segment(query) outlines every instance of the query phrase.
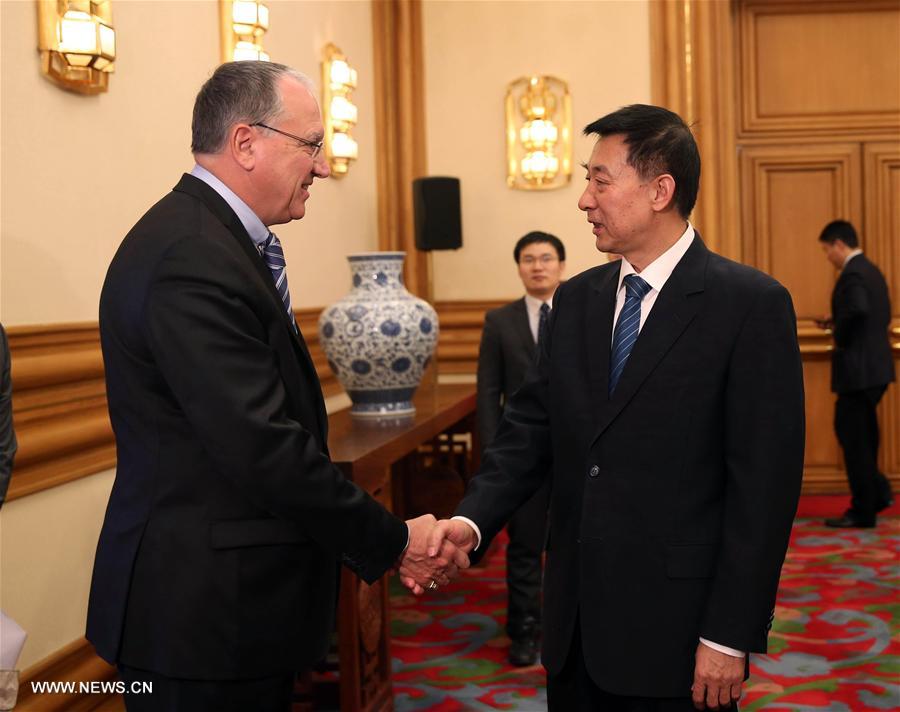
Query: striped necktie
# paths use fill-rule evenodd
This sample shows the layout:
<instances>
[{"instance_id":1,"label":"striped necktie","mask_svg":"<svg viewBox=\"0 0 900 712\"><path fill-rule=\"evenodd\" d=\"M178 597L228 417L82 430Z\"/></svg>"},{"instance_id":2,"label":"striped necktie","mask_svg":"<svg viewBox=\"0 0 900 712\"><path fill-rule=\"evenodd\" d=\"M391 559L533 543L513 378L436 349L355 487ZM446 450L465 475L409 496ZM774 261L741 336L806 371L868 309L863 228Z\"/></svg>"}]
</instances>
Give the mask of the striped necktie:
<instances>
[{"instance_id":1,"label":"striped necktie","mask_svg":"<svg viewBox=\"0 0 900 712\"><path fill-rule=\"evenodd\" d=\"M641 312L640 307L642 299L651 289L650 285L638 275L630 274L623 279L626 290L626 297L615 328L610 361L609 386L609 396L613 393L639 334Z\"/></svg>"},{"instance_id":2,"label":"striped necktie","mask_svg":"<svg viewBox=\"0 0 900 712\"><path fill-rule=\"evenodd\" d=\"M261 254L272 275L276 289L282 301L295 332L297 328L291 306L291 302L286 271L286 263L282 247L275 233L269 232L267 240L263 243Z\"/></svg>"},{"instance_id":3,"label":"striped necktie","mask_svg":"<svg viewBox=\"0 0 900 712\"><path fill-rule=\"evenodd\" d=\"M546 333L548 326L548 320L551 307L546 302L541 304L539 311L538 336L537 341L537 347L540 348L546 338Z\"/></svg>"}]
</instances>

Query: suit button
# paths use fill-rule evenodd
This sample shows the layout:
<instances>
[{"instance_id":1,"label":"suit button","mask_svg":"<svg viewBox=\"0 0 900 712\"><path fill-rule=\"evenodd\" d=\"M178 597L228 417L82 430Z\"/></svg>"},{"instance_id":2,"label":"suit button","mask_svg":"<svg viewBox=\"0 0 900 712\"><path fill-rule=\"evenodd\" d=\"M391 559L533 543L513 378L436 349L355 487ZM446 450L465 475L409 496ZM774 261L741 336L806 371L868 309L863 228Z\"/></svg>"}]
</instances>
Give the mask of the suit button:
<instances>
[{"instance_id":1,"label":"suit button","mask_svg":"<svg viewBox=\"0 0 900 712\"><path fill-rule=\"evenodd\" d=\"M600 471L600 469L597 465L593 465L595 466L592 466L589 472L590 477L594 478L598 476Z\"/></svg>"}]
</instances>

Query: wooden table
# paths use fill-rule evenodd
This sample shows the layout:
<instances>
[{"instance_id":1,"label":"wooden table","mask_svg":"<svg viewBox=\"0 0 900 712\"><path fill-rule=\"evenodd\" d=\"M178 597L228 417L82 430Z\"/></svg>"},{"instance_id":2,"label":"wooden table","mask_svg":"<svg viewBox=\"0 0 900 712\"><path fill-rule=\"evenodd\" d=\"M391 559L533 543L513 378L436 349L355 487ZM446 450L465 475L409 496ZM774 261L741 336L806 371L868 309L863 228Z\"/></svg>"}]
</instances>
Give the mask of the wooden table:
<instances>
[{"instance_id":1,"label":"wooden table","mask_svg":"<svg viewBox=\"0 0 900 712\"><path fill-rule=\"evenodd\" d=\"M446 384L421 387L414 398L417 413L404 419L376 420L351 416L349 409L329 415L329 447L332 460L353 480L383 504L404 518L419 514L410 509L411 497L424 463L440 458L444 463L452 462L460 469L469 470L473 465L472 451L477 452L475 425L475 384ZM373 712L393 709L389 641L389 594L386 576L370 587L345 568L341 572L341 589L338 614L339 699L341 711ZM471 433L471 449L451 435L455 434ZM464 479L469 472L458 472Z\"/></svg>"}]
</instances>

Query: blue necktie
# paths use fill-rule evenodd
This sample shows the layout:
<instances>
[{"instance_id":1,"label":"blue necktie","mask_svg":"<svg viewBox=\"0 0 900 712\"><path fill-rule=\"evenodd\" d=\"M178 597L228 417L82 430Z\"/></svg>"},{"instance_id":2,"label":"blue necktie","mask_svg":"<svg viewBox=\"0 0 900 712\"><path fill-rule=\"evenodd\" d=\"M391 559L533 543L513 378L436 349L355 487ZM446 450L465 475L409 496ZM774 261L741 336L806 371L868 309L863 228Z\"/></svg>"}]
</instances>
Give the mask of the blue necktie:
<instances>
[{"instance_id":1,"label":"blue necktie","mask_svg":"<svg viewBox=\"0 0 900 712\"><path fill-rule=\"evenodd\" d=\"M610 397L615 389L630 354L637 339L640 328L640 305L643 298L651 289L650 285L636 274L630 274L623 279L626 290L626 297L615 328L610 361L609 386Z\"/></svg>"},{"instance_id":2,"label":"blue necktie","mask_svg":"<svg viewBox=\"0 0 900 712\"><path fill-rule=\"evenodd\" d=\"M262 246L262 256L272 275L276 288L290 319L291 323L296 332L297 328L291 306L291 299L288 287L288 281L286 271L286 262L280 242L274 233L269 232L269 236Z\"/></svg>"}]
</instances>

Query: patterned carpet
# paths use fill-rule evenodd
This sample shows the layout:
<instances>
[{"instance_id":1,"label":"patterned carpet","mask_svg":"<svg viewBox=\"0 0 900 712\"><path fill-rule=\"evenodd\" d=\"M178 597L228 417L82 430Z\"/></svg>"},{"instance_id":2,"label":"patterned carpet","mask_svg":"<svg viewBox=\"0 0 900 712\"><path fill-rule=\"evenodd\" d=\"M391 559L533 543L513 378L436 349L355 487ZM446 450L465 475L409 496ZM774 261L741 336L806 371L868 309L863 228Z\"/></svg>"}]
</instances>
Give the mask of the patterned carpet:
<instances>
[{"instance_id":1,"label":"patterned carpet","mask_svg":"<svg viewBox=\"0 0 900 712\"><path fill-rule=\"evenodd\" d=\"M821 526L821 519L797 519L783 573L768 655L752 658L751 675L741 706L742 712L856 712L900 709L900 518L881 518L877 530L835 530ZM456 583L432 596L413 598L394 580L391 601L395 707L397 711L430 710L441 712L503 710L536 712L546 709L545 679L543 667L513 668L506 663L508 640L504 634L506 598L504 564L505 536L500 536L482 566L465 572Z\"/></svg>"}]
</instances>

